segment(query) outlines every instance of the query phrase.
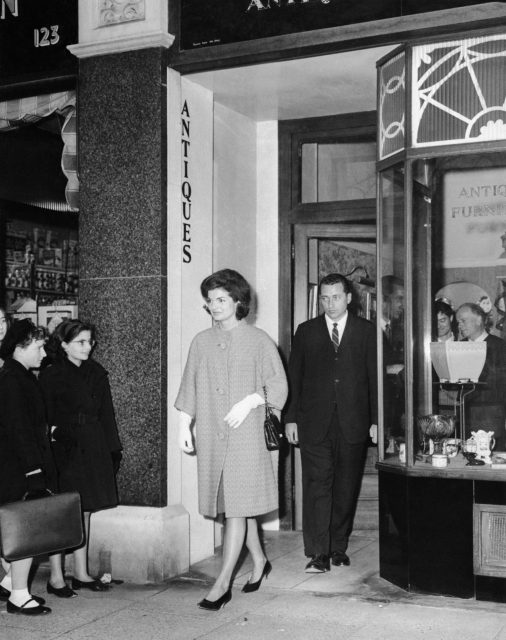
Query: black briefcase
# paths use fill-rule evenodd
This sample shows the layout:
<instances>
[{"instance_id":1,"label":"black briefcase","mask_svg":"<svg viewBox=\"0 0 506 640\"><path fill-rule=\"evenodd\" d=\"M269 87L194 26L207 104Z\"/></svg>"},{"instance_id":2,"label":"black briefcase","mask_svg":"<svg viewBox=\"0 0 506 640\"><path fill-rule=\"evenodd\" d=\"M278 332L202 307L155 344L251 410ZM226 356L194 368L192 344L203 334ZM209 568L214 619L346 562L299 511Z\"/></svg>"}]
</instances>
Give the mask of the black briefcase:
<instances>
[{"instance_id":1,"label":"black briefcase","mask_svg":"<svg viewBox=\"0 0 506 640\"><path fill-rule=\"evenodd\" d=\"M51 554L80 546L83 541L83 527L80 494L76 492L69 492L58 494L50 494L32 499L25 499L0 506L0 555L9 562L45 554Z\"/></svg>"}]
</instances>

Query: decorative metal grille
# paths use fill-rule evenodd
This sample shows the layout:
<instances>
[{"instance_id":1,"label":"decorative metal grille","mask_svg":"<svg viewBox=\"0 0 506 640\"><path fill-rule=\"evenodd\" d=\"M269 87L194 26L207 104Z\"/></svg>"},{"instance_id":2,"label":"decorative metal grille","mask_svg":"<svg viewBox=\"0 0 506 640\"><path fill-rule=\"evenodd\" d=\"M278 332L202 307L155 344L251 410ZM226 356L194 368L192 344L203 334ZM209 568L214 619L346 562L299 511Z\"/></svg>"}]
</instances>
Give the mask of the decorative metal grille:
<instances>
[{"instance_id":1,"label":"decorative metal grille","mask_svg":"<svg viewBox=\"0 0 506 640\"><path fill-rule=\"evenodd\" d=\"M403 149L405 145L405 123L406 101L405 76L405 53L401 53L385 63L379 70L379 105L378 109L379 119L379 158L383 159Z\"/></svg>"},{"instance_id":2,"label":"decorative metal grille","mask_svg":"<svg viewBox=\"0 0 506 640\"><path fill-rule=\"evenodd\" d=\"M451 42L424 45L413 48L412 73L414 80L412 84L412 147L419 147L506 139L506 35L502 34Z\"/></svg>"}]
</instances>

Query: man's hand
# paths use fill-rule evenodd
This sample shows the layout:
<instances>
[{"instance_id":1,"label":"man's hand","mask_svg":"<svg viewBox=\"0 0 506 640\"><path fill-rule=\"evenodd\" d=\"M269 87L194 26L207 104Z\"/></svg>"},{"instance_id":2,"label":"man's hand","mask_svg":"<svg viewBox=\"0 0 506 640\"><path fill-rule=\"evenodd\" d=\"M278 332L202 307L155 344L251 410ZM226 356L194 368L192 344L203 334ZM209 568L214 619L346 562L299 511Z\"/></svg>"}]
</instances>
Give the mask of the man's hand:
<instances>
[{"instance_id":1,"label":"man's hand","mask_svg":"<svg viewBox=\"0 0 506 640\"><path fill-rule=\"evenodd\" d=\"M374 444L377 444L378 440L378 428L376 424L372 424L370 428L369 433L371 439Z\"/></svg>"},{"instance_id":2,"label":"man's hand","mask_svg":"<svg viewBox=\"0 0 506 640\"><path fill-rule=\"evenodd\" d=\"M192 453L194 450L193 440L191 431L190 427L192 419L192 417L185 413L181 411L179 417L179 425L178 444L181 450L186 453Z\"/></svg>"},{"instance_id":3,"label":"man's hand","mask_svg":"<svg viewBox=\"0 0 506 640\"><path fill-rule=\"evenodd\" d=\"M230 410L224 418L224 420L228 425L230 427L235 429L239 427L247 417L251 410L264 403L264 399L259 394L255 393L247 396L240 401L234 404Z\"/></svg>"},{"instance_id":4,"label":"man's hand","mask_svg":"<svg viewBox=\"0 0 506 640\"><path fill-rule=\"evenodd\" d=\"M289 443L295 445L299 443L298 436L298 427L296 423L286 423L285 427L285 431L287 439Z\"/></svg>"}]
</instances>

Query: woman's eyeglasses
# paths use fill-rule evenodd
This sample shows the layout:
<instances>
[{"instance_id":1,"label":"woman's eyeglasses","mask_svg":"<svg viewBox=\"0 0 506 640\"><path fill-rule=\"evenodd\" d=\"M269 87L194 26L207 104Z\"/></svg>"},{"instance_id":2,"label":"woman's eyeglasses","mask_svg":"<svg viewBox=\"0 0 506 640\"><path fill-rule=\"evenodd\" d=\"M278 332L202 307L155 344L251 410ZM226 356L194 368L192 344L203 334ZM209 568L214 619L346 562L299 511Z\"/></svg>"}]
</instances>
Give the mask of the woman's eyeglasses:
<instances>
[{"instance_id":1,"label":"woman's eyeglasses","mask_svg":"<svg viewBox=\"0 0 506 640\"><path fill-rule=\"evenodd\" d=\"M82 347L86 344L89 344L90 347L93 347L96 343L97 342L93 339L88 340L84 339L80 340L73 340L69 343L72 344L77 344Z\"/></svg>"}]
</instances>

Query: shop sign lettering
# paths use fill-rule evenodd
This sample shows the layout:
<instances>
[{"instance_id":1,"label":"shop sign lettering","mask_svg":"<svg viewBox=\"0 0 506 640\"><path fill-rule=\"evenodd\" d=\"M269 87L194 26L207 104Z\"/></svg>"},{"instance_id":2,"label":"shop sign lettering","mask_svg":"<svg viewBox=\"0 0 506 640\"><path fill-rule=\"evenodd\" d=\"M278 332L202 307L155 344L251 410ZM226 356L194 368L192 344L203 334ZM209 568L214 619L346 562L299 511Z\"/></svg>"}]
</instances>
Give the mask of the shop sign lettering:
<instances>
[{"instance_id":1,"label":"shop sign lettering","mask_svg":"<svg viewBox=\"0 0 506 640\"><path fill-rule=\"evenodd\" d=\"M8 83L21 81L72 75L77 72L77 59L68 51L67 46L78 42L78 0L0 0L0 81Z\"/></svg>"},{"instance_id":2,"label":"shop sign lettering","mask_svg":"<svg viewBox=\"0 0 506 640\"><path fill-rule=\"evenodd\" d=\"M181 4L180 10L181 20L181 38L180 49L185 50L248 41L316 30L375 21L458 7L464 7L477 4L477 0L429 0L424 3L413 0L373 0L369 2L353 0L216 0L212 3L208 0L179 0Z\"/></svg>"},{"instance_id":3,"label":"shop sign lettering","mask_svg":"<svg viewBox=\"0 0 506 640\"><path fill-rule=\"evenodd\" d=\"M182 243L183 263L190 263L192 258L191 249L191 204L192 190L189 172L189 152L191 143L190 138L190 113L187 101L185 99L181 114L181 133L182 155L182 181L181 185L182 205Z\"/></svg>"}]
</instances>

